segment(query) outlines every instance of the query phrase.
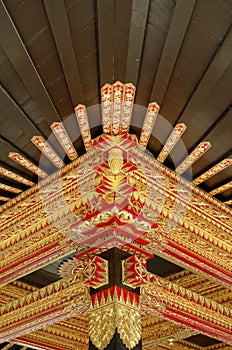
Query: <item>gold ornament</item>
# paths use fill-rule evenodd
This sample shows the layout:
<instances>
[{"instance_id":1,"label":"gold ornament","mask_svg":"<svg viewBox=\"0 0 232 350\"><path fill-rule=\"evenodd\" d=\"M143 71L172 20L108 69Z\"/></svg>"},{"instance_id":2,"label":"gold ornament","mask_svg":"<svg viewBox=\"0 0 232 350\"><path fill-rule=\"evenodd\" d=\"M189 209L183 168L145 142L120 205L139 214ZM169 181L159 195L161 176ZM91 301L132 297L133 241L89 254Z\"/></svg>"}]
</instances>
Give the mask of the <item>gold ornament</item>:
<instances>
[{"instance_id":1,"label":"gold ornament","mask_svg":"<svg viewBox=\"0 0 232 350\"><path fill-rule=\"evenodd\" d=\"M123 157L122 150L118 149L114 148L116 149L111 149L109 152L108 159L108 163L111 171L114 175L118 175L120 172L122 168L123 164Z\"/></svg>"}]
</instances>

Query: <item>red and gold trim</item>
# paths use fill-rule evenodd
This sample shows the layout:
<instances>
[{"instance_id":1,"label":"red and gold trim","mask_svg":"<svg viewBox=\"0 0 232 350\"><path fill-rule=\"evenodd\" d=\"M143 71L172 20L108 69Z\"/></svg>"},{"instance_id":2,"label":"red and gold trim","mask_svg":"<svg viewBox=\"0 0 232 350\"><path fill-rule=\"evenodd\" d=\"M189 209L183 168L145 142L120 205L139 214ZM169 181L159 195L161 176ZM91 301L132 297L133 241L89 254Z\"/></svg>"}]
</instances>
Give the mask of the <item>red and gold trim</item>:
<instances>
[{"instance_id":1,"label":"red and gold trim","mask_svg":"<svg viewBox=\"0 0 232 350\"><path fill-rule=\"evenodd\" d=\"M87 111L85 106L80 104L75 108L75 112L77 120L79 125L83 140L86 151L88 151L92 146L92 142L89 124Z\"/></svg>"},{"instance_id":2,"label":"red and gold trim","mask_svg":"<svg viewBox=\"0 0 232 350\"><path fill-rule=\"evenodd\" d=\"M114 286L105 290L92 295L91 297L92 305L89 316L89 333L91 341L98 350L103 350L108 346L116 331L117 330L121 340L128 349L133 349L139 342L141 338L141 318L139 296L131 292L116 286Z\"/></svg>"},{"instance_id":3,"label":"red and gold trim","mask_svg":"<svg viewBox=\"0 0 232 350\"><path fill-rule=\"evenodd\" d=\"M105 260L98 256L95 256L91 258L87 258L83 260L80 260L74 257L73 259L69 259L60 265L58 270L59 274L62 278L66 277L70 277L72 275L78 275L81 281L82 281L89 286L94 288L98 288L109 283L108 276L108 261Z\"/></svg>"},{"instance_id":4,"label":"red and gold trim","mask_svg":"<svg viewBox=\"0 0 232 350\"><path fill-rule=\"evenodd\" d=\"M29 186L33 186L34 184L33 182L28 180L25 178L9 170L1 166L0 167L0 175L6 176L7 177L11 179L19 182L25 185Z\"/></svg>"},{"instance_id":5,"label":"red and gold trim","mask_svg":"<svg viewBox=\"0 0 232 350\"><path fill-rule=\"evenodd\" d=\"M33 331L46 325L48 325L74 315L86 313L89 307L89 303L88 288L79 282L74 276L54 283L48 286L26 295L26 296L18 299L0 307L0 342L8 341Z\"/></svg>"},{"instance_id":6,"label":"red and gold trim","mask_svg":"<svg viewBox=\"0 0 232 350\"><path fill-rule=\"evenodd\" d=\"M66 130L63 124L64 123L54 122L50 127L61 145L71 161L72 160L77 159L78 155L74 147Z\"/></svg>"},{"instance_id":7,"label":"red and gold trim","mask_svg":"<svg viewBox=\"0 0 232 350\"><path fill-rule=\"evenodd\" d=\"M19 189L2 183L0 183L0 189L5 191L10 192L17 194L23 191Z\"/></svg>"},{"instance_id":8,"label":"red and gold trim","mask_svg":"<svg viewBox=\"0 0 232 350\"><path fill-rule=\"evenodd\" d=\"M111 122L112 114L113 94L113 86L107 83L101 89L101 101L102 113L102 117L103 133L108 134L111 132Z\"/></svg>"},{"instance_id":9,"label":"red and gold trim","mask_svg":"<svg viewBox=\"0 0 232 350\"><path fill-rule=\"evenodd\" d=\"M20 154L19 153L11 152L8 155L8 157L16 162L28 170L32 172L40 177L45 178L47 175L47 173L45 172L27 159Z\"/></svg>"},{"instance_id":10,"label":"red and gold trim","mask_svg":"<svg viewBox=\"0 0 232 350\"><path fill-rule=\"evenodd\" d=\"M132 115L135 93L136 89L134 85L130 83L128 83L124 85L124 90L123 107L121 119L121 131L124 132L128 132L129 130Z\"/></svg>"},{"instance_id":11,"label":"red and gold trim","mask_svg":"<svg viewBox=\"0 0 232 350\"><path fill-rule=\"evenodd\" d=\"M175 170L178 174L182 174L183 173L198 160L211 148L211 143L206 141L202 142L191 152L191 153Z\"/></svg>"},{"instance_id":12,"label":"red and gold trim","mask_svg":"<svg viewBox=\"0 0 232 350\"><path fill-rule=\"evenodd\" d=\"M10 198L9 197L1 196L0 197L0 201L3 201L4 202L9 200Z\"/></svg>"},{"instance_id":13,"label":"red and gold trim","mask_svg":"<svg viewBox=\"0 0 232 350\"><path fill-rule=\"evenodd\" d=\"M113 84L113 88L112 115L112 128L111 132L113 135L117 135L121 130L121 118L123 106L124 86L124 84L118 81L117 82Z\"/></svg>"},{"instance_id":14,"label":"red and gold trim","mask_svg":"<svg viewBox=\"0 0 232 350\"><path fill-rule=\"evenodd\" d=\"M232 163L232 159L224 159L224 160L217 164L207 171L200 176L193 180L193 183L196 185L198 185L203 182L208 180L210 178L229 167Z\"/></svg>"},{"instance_id":15,"label":"red and gold trim","mask_svg":"<svg viewBox=\"0 0 232 350\"><path fill-rule=\"evenodd\" d=\"M232 326L230 320L232 316L232 311L231 309L201 295L172 282L166 280L156 275L147 272L146 267L143 261L139 261L136 257L130 257L124 261L123 278L123 283L135 288L140 285L141 291L141 308L143 312L149 315L159 315L171 321L179 323L184 326L207 335L215 337L232 345Z\"/></svg>"},{"instance_id":16,"label":"red and gold trim","mask_svg":"<svg viewBox=\"0 0 232 350\"><path fill-rule=\"evenodd\" d=\"M53 163L57 168L60 168L64 166L64 163L55 152L51 146L46 142L42 136L34 136L31 140L34 145Z\"/></svg>"},{"instance_id":17,"label":"red and gold trim","mask_svg":"<svg viewBox=\"0 0 232 350\"><path fill-rule=\"evenodd\" d=\"M133 106L135 94L135 89L134 85L130 83L126 84L116 81L113 85L107 84L104 85L101 90L102 117L103 132L106 134L111 134L115 135L121 132L128 132L133 109Z\"/></svg>"},{"instance_id":18,"label":"red and gold trim","mask_svg":"<svg viewBox=\"0 0 232 350\"><path fill-rule=\"evenodd\" d=\"M230 182L215 189L210 192L211 195L216 195L220 193L224 192L232 188L232 181L230 181Z\"/></svg>"},{"instance_id":19,"label":"red and gold trim","mask_svg":"<svg viewBox=\"0 0 232 350\"><path fill-rule=\"evenodd\" d=\"M231 209L147 155L139 148L135 138L126 134L116 136L104 135L94 141L94 147L83 156L62 168L60 172L49 176L31 189L4 204L1 208L1 229L0 229L2 257L0 264L4 271L2 275L1 283L5 283L36 268L37 264L42 266L76 250L84 240L90 240L94 232L95 238L91 243L93 248L102 251L109 248L108 244L111 238L108 234L114 235L112 244L120 244L122 249L144 255L150 252L156 252L180 265L209 276L214 280L219 280L221 284L231 285L231 272L230 255L232 251L231 218ZM108 151L116 146L124 150L128 164L123 165L128 177L121 177L120 172L119 184L126 192L133 182L133 190L126 194L124 204L119 196L117 206L124 205L124 217L113 212L113 216L106 212L115 206L115 200L110 194L113 184L108 161ZM103 212L105 219L104 223L96 209L101 203L105 205ZM50 211L50 218L44 211L45 206ZM123 224L114 226L110 224L119 221ZM86 175L77 177L77 173ZM106 221L109 225L103 229ZM133 200L128 204L128 197ZM104 183L100 177L105 176ZM179 206L175 211L175 204ZM106 238L109 239L106 247ZM102 164L101 170L98 164ZM132 234L135 240L131 240ZM139 217L136 213L137 208ZM88 248L83 246L84 250Z\"/></svg>"},{"instance_id":20,"label":"red and gold trim","mask_svg":"<svg viewBox=\"0 0 232 350\"><path fill-rule=\"evenodd\" d=\"M71 350L75 349L82 350L88 350L89 334L88 319L88 315L82 315L73 316L58 322L43 327L30 333L22 335L16 338L12 338L12 343L26 346L30 348L54 350L54 349L67 350L67 349ZM0 288L0 305L5 305L20 298L24 298L28 295L38 290L38 289L19 281L15 281ZM54 298L58 297L54 293Z\"/></svg>"},{"instance_id":21,"label":"red and gold trim","mask_svg":"<svg viewBox=\"0 0 232 350\"><path fill-rule=\"evenodd\" d=\"M177 124L171 133L166 142L164 146L158 156L157 159L160 163L163 163L177 143L185 131L187 127L186 126L184 123L180 123L182 124Z\"/></svg>"},{"instance_id":22,"label":"red and gold trim","mask_svg":"<svg viewBox=\"0 0 232 350\"><path fill-rule=\"evenodd\" d=\"M140 136L139 143L142 149L144 149L146 148L152 132L157 116L159 112L159 105L155 102L153 102L148 105L147 111L145 116L143 125L142 130Z\"/></svg>"}]
</instances>

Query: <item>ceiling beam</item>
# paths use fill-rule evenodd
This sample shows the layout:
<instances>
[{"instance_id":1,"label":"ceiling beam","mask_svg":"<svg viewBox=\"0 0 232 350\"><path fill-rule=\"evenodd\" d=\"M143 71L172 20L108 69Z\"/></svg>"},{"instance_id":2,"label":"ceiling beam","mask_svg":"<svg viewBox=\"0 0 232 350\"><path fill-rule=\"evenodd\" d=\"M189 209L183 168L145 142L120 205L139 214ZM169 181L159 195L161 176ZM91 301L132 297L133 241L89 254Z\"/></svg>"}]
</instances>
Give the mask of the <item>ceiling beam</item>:
<instances>
[{"instance_id":1,"label":"ceiling beam","mask_svg":"<svg viewBox=\"0 0 232 350\"><path fill-rule=\"evenodd\" d=\"M229 306L222 305L213 300L202 296L190 289L181 286L157 275L150 273L146 270L146 263L133 256L123 260L123 271L122 278L123 284L134 288L140 287L142 299L141 304L141 310L145 309L149 307L149 314L156 316L158 315L166 319L180 324L191 329L195 332L199 331L201 333L232 344L232 337L230 323L232 312ZM136 269L136 264L140 264L140 271ZM220 319L220 324L216 321Z\"/></svg>"},{"instance_id":2,"label":"ceiling beam","mask_svg":"<svg viewBox=\"0 0 232 350\"><path fill-rule=\"evenodd\" d=\"M110 83L114 83L114 21L115 23L114 16L115 9L114 6L114 1L103 0L101 1L97 1L97 13L98 23L97 27L98 33L97 32L98 38L98 43L99 47L98 50L99 54L100 78L100 83L102 87L106 82Z\"/></svg>"},{"instance_id":3,"label":"ceiling beam","mask_svg":"<svg viewBox=\"0 0 232 350\"><path fill-rule=\"evenodd\" d=\"M136 87L137 84L139 72L142 56L144 40L145 36L147 19L148 15L149 5L149 0L143 0L142 2L139 0L134 0L132 3L131 20L129 36L129 40L127 58L126 70L125 77L125 81L133 83Z\"/></svg>"},{"instance_id":4,"label":"ceiling beam","mask_svg":"<svg viewBox=\"0 0 232 350\"><path fill-rule=\"evenodd\" d=\"M127 62L128 40L130 29L132 9L132 5L133 1L115 0L114 29L114 74L115 80L125 82L125 75Z\"/></svg>"},{"instance_id":5,"label":"ceiling beam","mask_svg":"<svg viewBox=\"0 0 232 350\"><path fill-rule=\"evenodd\" d=\"M0 166L19 176L31 182L36 183L37 177L36 175L32 173L29 175L28 173L22 172L6 163L2 161L0 161ZM2 174L0 176L4 176L4 178L5 178L9 181L10 178L10 181L15 181L17 185L17 183L21 184L20 180L16 180L6 175ZM12 182L11 184L13 186L14 186ZM28 187L29 187L29 185L25 185Z\"/></svg>"},{"instance_id":6,"label":"ceiling beam","mask_svg":"<svg viewBox=\"0 0 232 350\"><path fill-rule=\"evenodd\" d=\"M222 123L224 123L228 118L228 125L230 125L229 121L232 120L232 108L231 106L212 124L206 131L195 143L189 150L189 153L191 153L200 142L204 141L210 137L212 133L214 133L216 128Z\"/></svg>"},{"instance_id":7,"label":"ceiling beam","mask_svg":"<svg viewBox=\"0 0 232 350\"><path fill-rule=\"evenodd\" d=\"M156 100L161 106L171 77L171 76L179 54L190 20L195 6L196 0L177 0L177 1L171 21L169 29L157 72L151 94L150 101Z\"/></svg>"},{"instance_id":8,"label":"ceiling beam","mask_svg":"<svg viewBox=\"0 0 232 350\"><path fill-rule=\"evenodd\" d=\"M232 337L230 327L231 311L229 307L224 306L214 301L180 286L174 283L172 283L155 275L150 277L153 278L154 282L145 284L141 288L141 294L143 297L149 308L149 314L157 315L157 312L162 317L173 322L178 323L195 331L199 331L201 333L232 345ZM220 324L217 323L220 318Z\"/></svg>"},{"instance_id":9,"label":"ceiling beam","mask_svg":"<svg viewBox=\"0 0 232 350\"><path fill-rule=\"evenodd\" d=\"M36 125L27 115L13 99L9 94L3 87L4 86L0 85L0 99L1 111L6 114L9 119L21 130L23 130L24 134L28 136L29 140L34 135L39 133L42 136L46 137Z\"/></svg>"},{"instance_id":10,"label":"ceiling beam","mask_svg":"<svg viewBox=\"0 0 232 350\"><path fill-rule=\"evenodd\" d=\"M16 144L14 144L4 137L5 136L0 135L0 143L2 144L1 148L1 152L4 153L5 149L7 154L8 151L8 153L13 151L19 153L29 160L30 161L37 164L36 160L34 160L31 156L26 153L21 149L16 146Z\"/></svg>"},{"instance_id":11,"label":"ceiling beam","mask_svg":"<svg viewBox=\"0 0 232 350\"><path fill-rule=\"evenodd\" d=\"M49 122L53 122L60 118L56 109L51 99L33 62L24 44L22 39L19 34L16 27L13 22L7 9L2 0L0 2L0 40L1 44L5 51L8 57L14 66L18 74L22 80L27 89L31 94L32 98L34 99L44 115Z\"/></svg>"},{"instance_id":12,"label":"ceiling beam","mask_svg":"<svg viewBox=\"0 0 232 350\"><path fill-rule=\"evenodd\" d=\"M81 80L76 59L67 16L65 5L63 0L44 0L45 7L46 11L55 41L56 45L63 69L70 94L72 100L73 108L79 103L85 103L82 88Z\"/></svg>"},{"instance_id":13,"label":"ceiling beam","mask_svg":"<svg viewBox=\"0 0 232 350\"><path fill-rule=\"evenodd\" d=\"M199 106L202 106L213 90L222 78L224 74L231 64L232 60L232 54L231 56L232 48L232 27L228 32L215 55L208 68L195 91L179 117L177 121L184 120L189 117L193 118L199 110Z\"/></svg>"},{"instance_id":14,"label":"ceiling beam","mask_svg":"<svg viewBox=\"0 0 232 350\"><path fill-rule=\"evenodd\" d=\"M74 315L80 314L84 312L88 309L89 302L88 291L88 287L81 282L79 276L72 276L71 278L63 279L43 288L30 293L23 297L13 301L0 307L0 326L0 342L8 341L22 335L26 334L50 324L60 321Z\"/></svg>"},{"instance_id":15,"label":"ceiling beam","mask_svg":"<svg viewBox=\"0 0 232 350\"><path fill-rule=\"evenodd\" d=\"M199 172L195 174L195 178L199 177L200 176L207 171L225 159L230 158L232 158L232 149L230 149L230 150L219 157L213 162L212 162L205 167L204 169Z\"/></svg>"}]
</instances>

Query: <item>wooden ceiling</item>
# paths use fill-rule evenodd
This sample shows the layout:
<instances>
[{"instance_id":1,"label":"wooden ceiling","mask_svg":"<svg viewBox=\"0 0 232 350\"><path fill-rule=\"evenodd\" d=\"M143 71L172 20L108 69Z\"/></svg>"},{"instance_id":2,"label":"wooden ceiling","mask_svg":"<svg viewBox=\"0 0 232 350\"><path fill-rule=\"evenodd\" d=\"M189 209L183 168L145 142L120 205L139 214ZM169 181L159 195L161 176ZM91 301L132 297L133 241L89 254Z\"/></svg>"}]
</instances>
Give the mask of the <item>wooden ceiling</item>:
<instances>
[{"instance_id":1,"label":"wooden ceiling","mask_svg":"<svg viewBox=\"0 0 232 350\"><path fill-rule=\"evenodd\" d=\"M79 102L90 106L100 104L100 87L107 82L112 83L118 80L135 84L137 88L135 104L145 106L154 99L161 105L160 114L173 126L182 121L188 126L182 138L189 153L202 141L206 140L212 142L212 147L192 168L194 178L225 158L231 158L231 122L232 118L231 103L232 71L232 0L177 0L108 1L48 0L3 0L0 6L0 77L1 81L0 98L0 163L36 182L36 177L16 163L8 158L8 152L13 151L21 153L36 164L40 163L40 153L30 141L33 135L42 135L48 137L51 131L49 127L53 121L62 120L73 114L73 109ZM153 138L148 146L156 157L170 134L170 127L164 128L158 119L155 127L159 132L160 140ZM204 190L209 191L232 180L230 167L200 185ZM223 201L231 199L232 191L228 190L217 196ZM141 127L143 116L132 119L132 125ZM96 125L97 116L91 115L90 125ZM48 160L46 165L47 171L52 172L54 168ZM172 168L173 164L170 157L164 163ZM54 141L53 147L60 154L59 144ZM9 179L1 176L0 180L9 185ZM9 194L1 191L1 195L13 197ZM177 162L183 161L180 154ZM95 133L102 132L100 127Z\"/></svg>"},{"instance_id":2,"label":"wooden ceiling","mask_svg":"<svg viewBox=\"0 0 232 350\"><path fill-rule=\"evenodd\" d=\"M159 141L154 135L147 146L156 158L169 135L172 127L181 122L186 124L187 128L182 139L189 154L202 141L211 141L212 147L192 167L193 178L197 177L225 158L232 158L231 140L232 136L232 27L232 0L37 0L1 0L0 6L0 164L36 183L37 177L8 157L9 152L18 152L38 166L41 154L30 140L35 135L42 135L47 139L51 132L50 125L55 121L62 121L73 114L74 107L80 103L88 107L97 106L90 117L90 124L94 137L102 132L99 120L100 89L107 82L111 84L118 80L125 82L132 82L137 88L135 103L146 107L150 101L156 101L161 105L160 114L170 124L164 129L161 116L154 125L159 134ZM231 166L199 185L208 192L231 181ZM144 115L137 114L132 117L131 130L139 134ZM0 182L24 190L28 188L0 174ZM40 280L53 280L49 274L55 271L57 263L41 272ZM232 199L232 188L215 196L224 202ZM47 160L43 167L50 174L57 169ZM82 142L77 139L74 143L79 154L84 152ZM0 189L0 196L12 198L14 194ZM53 147L59 155L62 151L60 145L54 140ZM178 143L176 149L177 164L182 162L184 156L178 153ZM174 170L174 164L169 156L164 164ZM66 127L70 134L75 133L70 125ZM73 128L78 128L76 123Z\"/></svg>"}]
</instances>

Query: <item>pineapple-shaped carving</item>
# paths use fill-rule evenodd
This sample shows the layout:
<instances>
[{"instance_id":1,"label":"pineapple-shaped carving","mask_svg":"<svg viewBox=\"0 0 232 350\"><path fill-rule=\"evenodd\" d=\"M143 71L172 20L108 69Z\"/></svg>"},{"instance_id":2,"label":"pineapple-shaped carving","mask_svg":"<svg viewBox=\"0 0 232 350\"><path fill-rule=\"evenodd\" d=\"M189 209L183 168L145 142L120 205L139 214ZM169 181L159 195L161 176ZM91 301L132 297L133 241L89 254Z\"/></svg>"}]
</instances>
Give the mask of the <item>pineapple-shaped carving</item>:
<instances>
[{"instance_id":1,"label":"pineapple-shaped carving","mask_svg":"<svg viewBox=\"0 0 232 350\"><path fill-rule=\"evenodd\" d=\"M109 151L108 160L108 164L112 173L115 175L118 175L120 172L122 168L123 164L123 155L122 150L118 149L119 148L114 148Z\"/></svg>"}]
</instances>

